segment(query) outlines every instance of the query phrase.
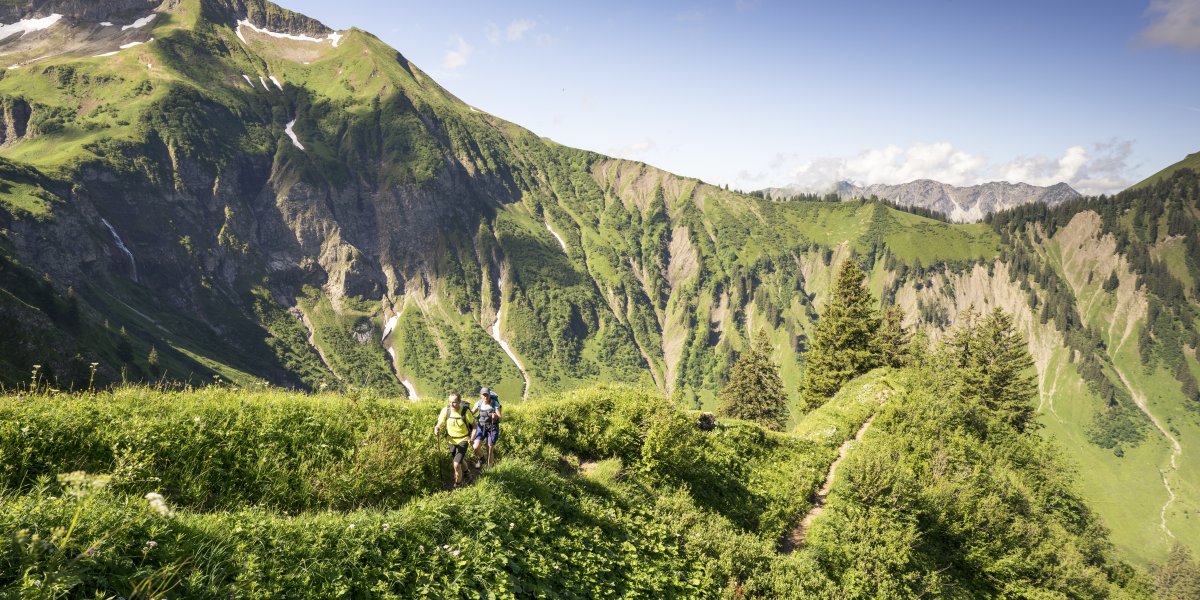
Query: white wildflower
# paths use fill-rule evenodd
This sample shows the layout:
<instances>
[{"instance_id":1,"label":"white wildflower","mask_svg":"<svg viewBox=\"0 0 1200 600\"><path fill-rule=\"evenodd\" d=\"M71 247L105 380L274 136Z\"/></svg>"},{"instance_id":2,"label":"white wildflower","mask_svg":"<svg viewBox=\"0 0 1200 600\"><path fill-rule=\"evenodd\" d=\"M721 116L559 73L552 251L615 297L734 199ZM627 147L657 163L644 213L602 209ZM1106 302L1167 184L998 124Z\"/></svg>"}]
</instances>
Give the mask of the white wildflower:
<instances>
[{"instance_id":1,"label":"white wildflower","mask_svg":"<svg viewBox=\"0 0 1200 600\"><path fill-rule=\"evenodd\" d=\"M149 503L150 507L160 515L169 517L172 516L172 511L167 505L164 497L158 493L151 492L146 494L144 497Z\"/></svg>"}]
</instances>

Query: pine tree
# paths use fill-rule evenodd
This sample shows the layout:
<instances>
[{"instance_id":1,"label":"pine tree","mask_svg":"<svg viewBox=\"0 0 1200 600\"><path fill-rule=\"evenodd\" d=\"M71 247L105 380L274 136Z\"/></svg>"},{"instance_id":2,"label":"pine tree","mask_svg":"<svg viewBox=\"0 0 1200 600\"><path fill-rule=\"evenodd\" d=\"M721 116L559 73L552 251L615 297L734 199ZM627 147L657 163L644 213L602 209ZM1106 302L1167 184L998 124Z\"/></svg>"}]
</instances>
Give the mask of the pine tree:
<instances>
[{"instance_id":1,"label":"pine tree","mask_svg":"<svg viewBox=\"0 0 1200 600\"><path fill-rule=\"evenodd\" d=\"M1151 572L1161 598L1180 599L1189 599L1200 598L1200 565L1193 559L1189 550L1183 545L1176 543L1170 552L1165 564L1151 566Z\"/></svg>"},{"instance_id":2,"label":"pine tree","mask_svg":"<svg viewBox=\"0 0 1200 600\"><path fill-rule=\"evenodd\" d=\"M157 376L159 373L160 366L159 359L159 354L157 350L154 346L151 346L147 357L147 361L151 374Z\"/></svg>"},{"instance_id":3,"label":"pine tree","mask_svg":"<svg viewBox=\"0 0 1200 600\"><path fill-rule=\"evenodd\" d=\"M1108 279L1107 278L1101 288L1106 292L1110 293L1118 288L1120 282L1117 274L1115 270L1114 270Z\"/></svg>"},{"instance_id":4,"label":"pine tree","mask_svg":"<svg viewBox=\"0 0 1200 600\"><path fill-rule=\"evenodd\" d=\"M752 346L740 355L730 373L729 383L721 390L719 413L723 416L753 421L780 431L787 423L787 397L777 366L771 359L772 347L765 331L760 331Z\"/></svg>"},{"instance_id":5,"label":"pine tree","mask_svg":"<svg viewBox=\"0 0 1200 600\"><path fill-rule=\"evenodd\" d=\"M904 367L909 361L909 346L911 334L903 326L903 311L899 306L893 305L885 310L874 341L881 365L896 368Z\"/></svg>"},{"instance_id":6,"label":"pine tree","mask_svg":"<svg viewBox=\"0 0 1200 600\"><path fill-rule=\"evenodd\" d=\"M953 335L950 342L957 353L962 380L967 395L976 398L992 413L1019 431L1027 431L1035 412L1032 401L1037 392L1036 378L1028 371L1034 366L1025 341L1015 329L1011 316L997 307L977 325L971 324Z\"/></svg>"},{"instance_id":7,"label":"pine tree","mask_svg":"<svg viewBox=\"0 0 1200 600\"><path fill-rule=\"evenodd\" d=\"M119 331L119 336L116 348L117 356L124 362L128 362L132 360L133 356L133 352L131 340L126 328L122 326Z\"/></svg>"},{"instance_id":8,"label":"pine tree","mask_svg":"<svg viewBox=\"0 0 1200 600\"><path fill-rule=\"evenodd\" d=\"M848 260L841 265L833 291L823 314L819 319L810 349L806 354L806 375L801 388L801 399L804 406L810 409L822 404L852 378L878 365L879 359L875 341L880 322L874 307L875 301L864 285L865 275L854 261Z\"/></svg>"}]
</instances>

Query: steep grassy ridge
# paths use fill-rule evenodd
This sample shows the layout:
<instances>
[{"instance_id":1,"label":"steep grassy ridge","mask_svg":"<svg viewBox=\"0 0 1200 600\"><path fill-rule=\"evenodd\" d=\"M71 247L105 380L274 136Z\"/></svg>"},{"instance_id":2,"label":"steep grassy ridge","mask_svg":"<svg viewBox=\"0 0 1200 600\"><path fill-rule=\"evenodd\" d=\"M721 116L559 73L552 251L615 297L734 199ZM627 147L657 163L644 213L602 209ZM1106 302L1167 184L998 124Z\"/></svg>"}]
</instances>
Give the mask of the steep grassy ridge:
<instances>
[{"instance_id":1,"label":"steep grassy ridge","mask_svg":"<svg viewBox=\"0 0 1200 600\"><path fill-rule=\"evenodd\" d=\"M657 394L618 388L596 388L507 408L501 462L465 489L439 492L449 470L448 457L428 432L438 405L362 397L313 396L216 388L180 394L133 387L95 396L11 396L0 399L0 462L4 474L0 522L12 534L0 540L0 589L27 597L94 594L217 597L234 593L251 597L344 595L514 598L542 594L564 597L644 597L647 593L681 597L822 597L837 585L850 597L871 597L864 570L897 576L870 585L913 586L948 597L989 585L924 559L899 564L894 556L858 550L894 539L880 528L840 531L846 510L863 511L868 522L883 526L892 510L915 514L914 496L884 493L894 508L851 507L893 484L862 473L873 455L890 462L890 452L857 447L827 517L817 522L812 545L784 558L775 552L782 533L801 517L841 443L887 399L885 423L898 445L935 439L923 429L909 433L902 423L961 425L943 419L950 406L934 407L914 384L927 378L880 371L856 381L787 435L734 421L703 432L694 417ZM1091 520L1077 503L1066 502L1022 528L1032 536L1054 534L1043 547L1058 564L1032 563L1010 572L1013 589L1052 591L1073 580L1093 598L1136 589L1130 575L1106 555L1102 534L1081 538ZM956 465L976 471L1015 450L977 440L974 451L955 455ZM937 530L911 551L928 554L947 544L987 543L985 533L967 531L948 536ZM942 498L941 488L914 477L903 489ZM1000 519L1024 519L1012 503L1000 502L987 514ZM1008 482L1051 473L1015 463ZM1045 493L1069 500L1070 494L1055 484L1027 500L1040 507ZM1090 566L1061 562L1081 545ZM64 469L88 469L104 478L81 474L54 481ZM996 550L981 548L960 560L996 558ZM938 416L910 421L901 411L929 410ZM142 499L148 491L165 495L165 506ZM974 481L978 494L999 487ZM830 554L840 543L851 561Z\"/></svg>"},{"instance_id":2,"label":"steep grassy ridge","mask_svg":"<svg viewBox=\"0 0 1200 600\"><path fill-rule=\"evenodd\" d=\"M499 388L506 402L608 381L653 387L685 408L711 408L738 352L759 329L768 331L789 393L803 377L802 354L838 264L860 260L883 304L900 304L910 325L929 326L932 338L969 309L1001 306L1015 314L1037 364L1045 429L1084 470L1084 488L1126 555L1142 563L1161 556L1175 538L1197 546L1195 468L1189 448L1195 438L1195 310L1197 197L1184 169L1162 182L1112 198L1069 203L1051 213L1033 207L975 225L951 225L871 203L770 202L637 164L565 147L463 104L393 49L361 29L335 33L319 23L260 0L182 0L164 5L153 22L131 34L144 43L113 54L30 39L50 49L0 79L0 331L0 384L10 388L36 377L64 389L163 379L357 391L437 397L486 384ZM1170 436L1161 436L1136 401L1142 398ZM82 38L95 14L68 18ZM315 41L282 39L257 30L311 36ZM1173 467L1170 437L1183 445Z\"/></svg>"}]
</instances>

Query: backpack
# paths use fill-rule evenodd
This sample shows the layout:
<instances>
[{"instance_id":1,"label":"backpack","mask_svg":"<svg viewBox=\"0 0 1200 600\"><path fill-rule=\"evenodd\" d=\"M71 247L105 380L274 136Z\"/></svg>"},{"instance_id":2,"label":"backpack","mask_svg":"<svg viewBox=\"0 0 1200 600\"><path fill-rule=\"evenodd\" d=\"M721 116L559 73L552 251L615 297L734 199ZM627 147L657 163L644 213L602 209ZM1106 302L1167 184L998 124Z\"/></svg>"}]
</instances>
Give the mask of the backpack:
<instances>
[{"instance_id":1,"label":"backpack","mask_svg":"<svg viewBox=\"0 0 1200 600\"><path fill-rule=\"evenodd\" d=\"M469 408L465 403L459 402L457 411L450 411L447 415L446 421L448 428L450 420L455 419L459 420L469 427L471 426L471 422L468 420Z\"/></svg>"},{"instance_id":2,"label":"backpack","mask_svg":"<svg viewBox=\"0 0 1200 600\"><path fill-rule=\"evenodd\" d=\"M499 424L494 411L501 409L501 405L498 396L494 393L489 393L489 401L492 407L491 411L484 411L481 404L477 418L477 422L480 427L486 430Z\"/></svg>"}]
</instances>

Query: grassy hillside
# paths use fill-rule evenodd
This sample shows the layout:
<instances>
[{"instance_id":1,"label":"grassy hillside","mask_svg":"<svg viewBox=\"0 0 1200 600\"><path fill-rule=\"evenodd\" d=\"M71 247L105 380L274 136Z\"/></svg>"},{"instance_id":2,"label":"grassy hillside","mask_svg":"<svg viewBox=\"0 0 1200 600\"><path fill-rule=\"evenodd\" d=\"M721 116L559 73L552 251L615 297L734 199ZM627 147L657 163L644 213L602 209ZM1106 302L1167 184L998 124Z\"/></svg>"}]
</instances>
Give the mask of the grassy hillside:
<instances>
[{"instance_id":1,"label":"grassy hillside","mask_svg":"<svg viewBox=\"0 0 1200 600\"><path fill-rule=\"evenodd\" d=\"M226 383L430 399L488 384L499 389L506 403L612 382L655 390L683 409L712 409L737 355L756 332L766 330L793 403L804 372L803 358L838 264L857 259L882 305L901 305L907 323L937 338L969 309L1001 306L1017 315L1038 367L1045 432L1082 469L1082 490L1111 529L1123 557L1144 564L1162 558L1174 540L1198 546L1196 464L1196 298L1200 277L1197 194L1186 170L1114 198L1081 200L1050 211L1035 206L996 217L989 224L952 225L869 202L775 202L722 189L644 165L561 146L460 102L398 52L363 30L347 30L334 45L325 26L260 0L187 0L167 4L149 27L125 34L143 43L100 58L114 47L64 53L50 46L0 80L0 113L16 135L0 146L0 331L0 385L7 390L35 379L67 391L135 382ZM284 40L237 24L242 18L267 31L304 31L325 41ZM338 498L307 490L288 492L337 505Z\"/></svg>"},{"instance_id":2,"label":"grassy hillside","mask_svg":"<svg viewBox=\"0 0 1200 600\"><path fill-rule=\"evenodd\" d=\"M1019 457L1048 449L1033 437L981 431L951 392L930 396L927 374L879 371L855 382L785 435L731 420L704 432L695 417L656 394L621 388L596 388L508 407L499 466L478 475L470 486L446 493L448 458L429 432L438 405L371 397L313 396L220 388L181 392L129 387L100 395L3 397L0 401L0 463L3 467L0 522L12 534L0 541L0 589L26 597L69 595L267 596L518 597L543 594L559 597L823 597L836 588L847 598L923 592L947 597L996 592L1148 597L1140 579L1109 557L1103 535L1047 455L1026 467ZM841 444L880 409L879 432L855 447L808 545L791 554L778 554L780 538L805 512ZM1008 562L1003 553L1027 553L1033 543L1046 560ZM964 519L999 519L962 530ZM165 505L142 498L150 492L162 494ZM954 512L986 504L988 512ZM987 531L1013 532L993 540Z\"/></svg>"},{"instance_id":3,"label":"grassy hillside","mask_svg":"<svg viewBox=\"0 0 1200 600\"><path fill-rule=\"evenodd\" d=\"M1132 186L1130 189L1139 189L1149 187L1168 179L1177 172L1183 169L1189 169L1193 171L1200 172L1200 153L1188 154L1186 158L1163 169Z\"/></svg>"}]
</instances>

